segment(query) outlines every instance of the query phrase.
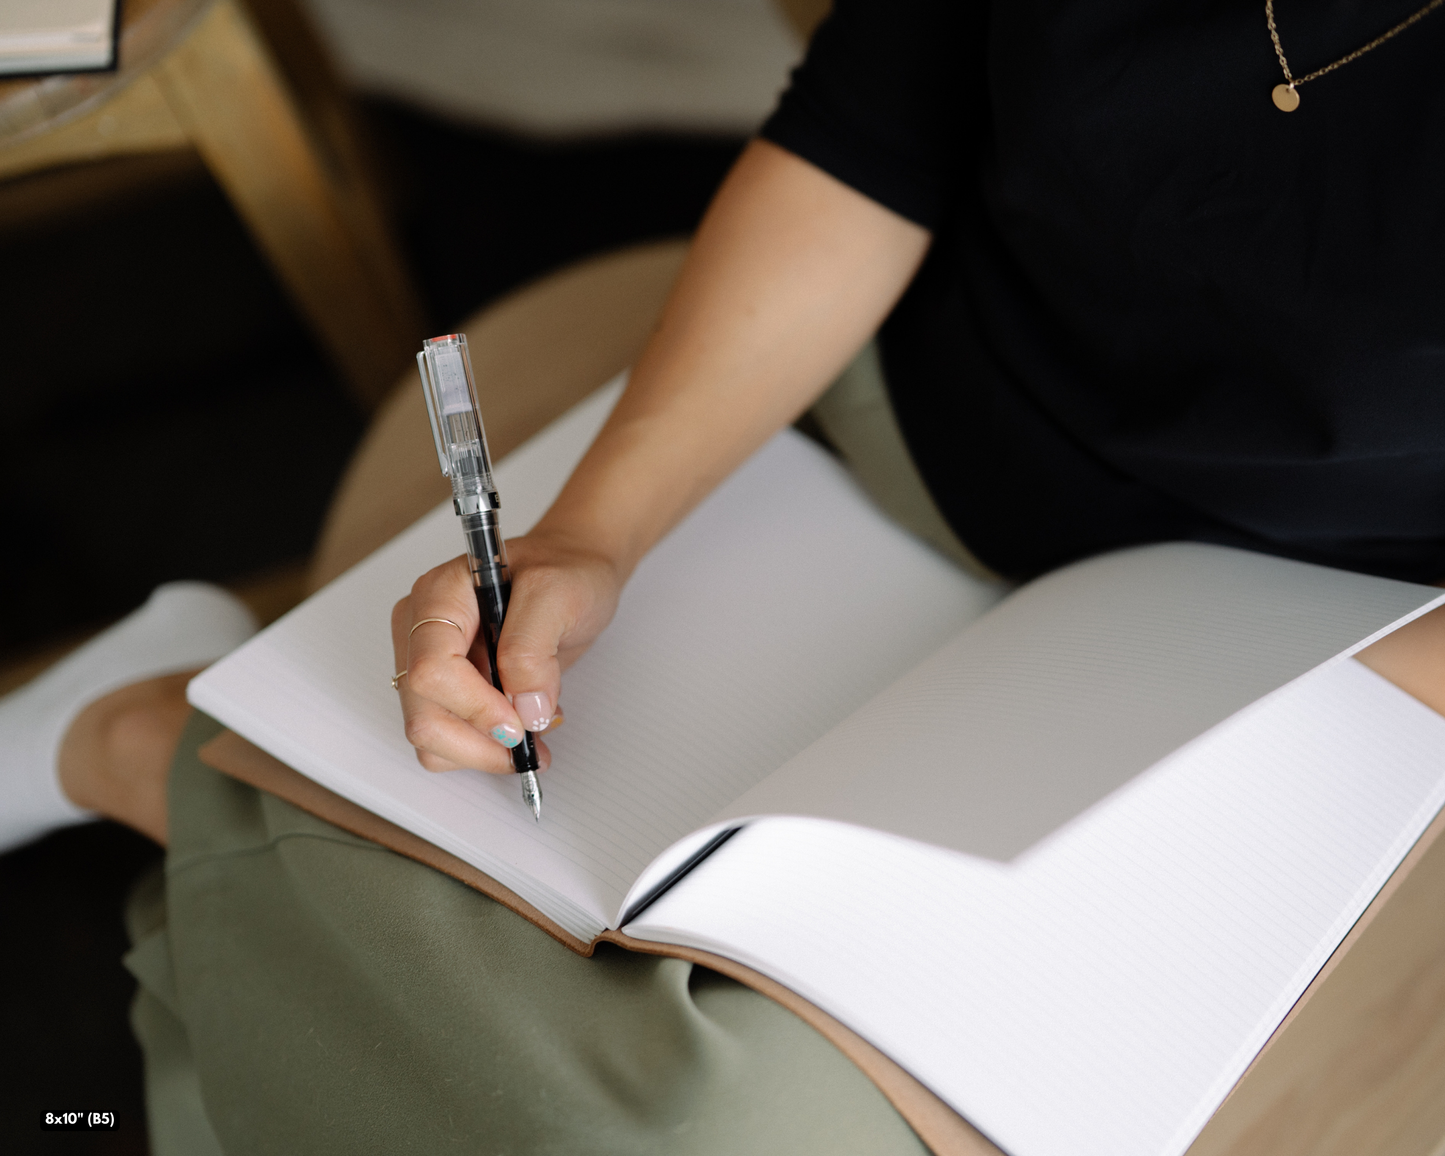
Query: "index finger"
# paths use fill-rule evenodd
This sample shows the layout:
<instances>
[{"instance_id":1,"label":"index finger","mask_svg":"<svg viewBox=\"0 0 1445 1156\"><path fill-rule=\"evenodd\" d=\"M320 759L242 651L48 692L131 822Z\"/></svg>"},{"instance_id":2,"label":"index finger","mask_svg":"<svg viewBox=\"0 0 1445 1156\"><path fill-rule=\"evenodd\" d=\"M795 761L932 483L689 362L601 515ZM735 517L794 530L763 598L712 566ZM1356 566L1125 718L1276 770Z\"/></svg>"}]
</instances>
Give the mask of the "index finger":
<instances>
[{"instance_id":1,"label":"index finger","mask_svg":"<svg viewBox=\"0 0 1445 1156\"><path fill-rule=\"evenodd\" d=\"M416 580L409 596L398 602L393 609L391 626L397 670L410 669L409 659L433 659L469 656L478 638L480 620L464 555L434 568Z\"/></svg>"},{"instance_id":2,"label":"index finger","mask_svg":"<svg viewBox=\"0 0 1445 1156\"><path fill-rule=\"evenodd\" d=\"M397 604L391 619L397 668L408 673L398 684L409 737L419 749L456 763L486 770L504 771L510 765L502 748L514 747L524 733L511 703L491 684L469 569L463 557L432 570L417 581L410 596Z\"/></svg>"}]
</instances>

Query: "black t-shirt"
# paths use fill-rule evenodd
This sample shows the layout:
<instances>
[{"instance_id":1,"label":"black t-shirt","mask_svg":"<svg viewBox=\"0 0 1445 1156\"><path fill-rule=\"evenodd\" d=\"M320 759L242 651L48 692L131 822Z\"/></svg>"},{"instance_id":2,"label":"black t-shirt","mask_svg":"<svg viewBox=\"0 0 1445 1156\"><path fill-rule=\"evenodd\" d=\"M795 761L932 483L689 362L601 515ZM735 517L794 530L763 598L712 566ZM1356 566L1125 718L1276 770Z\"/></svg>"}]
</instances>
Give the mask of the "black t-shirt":
<instances>
[{"instance_id":1,"label":"black t-shirt","mask_svg":"<svg viewBox=\"0 0 1445 1156\"><path fill-rule=\"evenodd\" d=\"M896 410L921 473L961 538L999 572L1022 577L1113 546L1178 537L1225 543L1397 577L1435 581L1445 573L1445 9L1365 56L1301 88L1298 112L1279 112L1269 95L1282 78L1259 0L838 0L763 135L936 234L927 262L882 331L882 354ZM1413 12L1420 0L1278 0L1275 18L1296 76L1341 57Z\"/></svg>"}]
</instances>

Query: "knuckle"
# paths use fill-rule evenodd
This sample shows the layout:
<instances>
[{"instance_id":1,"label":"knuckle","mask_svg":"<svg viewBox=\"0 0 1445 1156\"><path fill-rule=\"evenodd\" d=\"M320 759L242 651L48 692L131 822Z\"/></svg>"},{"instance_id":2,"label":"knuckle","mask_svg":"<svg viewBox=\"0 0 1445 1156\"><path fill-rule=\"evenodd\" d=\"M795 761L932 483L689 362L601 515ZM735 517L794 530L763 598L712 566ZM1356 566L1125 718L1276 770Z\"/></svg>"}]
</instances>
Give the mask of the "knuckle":
<instances>
[{"instance_id":1,"label":"knuckle","mask_svg":"<svg viewBox=\"0 0 1445 1156\"><path fill-rule=\"evenodd\" d=\"M413 594L425 594L454 585L458 577L468 573L465 555L460 555L432 568L417 579L413 587Z\"/></svg>"},{"instance_id":2,"label":"knuckle","mask_svg":"<svg viewBox=\"0 0 1445 1156\"><path fill-rule=\"evenodd\" d=\"M403 626L409 622L410 613L411 595L409 594L399 599L392 608L391 617L393 628Z\"/></svg>"},{"instance_id":3,"label":"knuckle","mask_svg":"<svg viewBox=\"0 0 1445 1156\"><path fill-rule=\"evenodd\" d=\"M404 730L407 740L423 754L436 743L439 732L434 720L425 714L417 714L405 719Z\"/></svg>"},{"instance_id":4,"label":"knuckle","mask_svg":"<svg viewBox=\"0 0 1445 1156\"><path fill-rule=\"evenodd\" d=\"M446 664L430 657L423 656L415 659L408 665L408 679L414 692L425 698L435 700L444 689L448 682Z\"/></svg>"},{"instance_id":5,"label":"knuckle","mask_svg":"<svg viewBox=\"0 0 1445 1156\"><path fill-rule=\"evenodd\" d=\"M437 580L439 573L444 570L447 564L443 563L430 569L419 576L415 581L412 588L413 596L421 594L430 588Z\"/></svg>"},{"instance_id":6,"label":"knuckle","mask_svg":"<svg viewBox=\"0 0 1445 1156\"><path fill-rule=\"evenodd\" d=\"M477 730L488 731L496 724L507 720L505 700L499 695L494 697L489 694L476 704L472 710L459 716L463 721Z\"/></svg>"}]
</instances>

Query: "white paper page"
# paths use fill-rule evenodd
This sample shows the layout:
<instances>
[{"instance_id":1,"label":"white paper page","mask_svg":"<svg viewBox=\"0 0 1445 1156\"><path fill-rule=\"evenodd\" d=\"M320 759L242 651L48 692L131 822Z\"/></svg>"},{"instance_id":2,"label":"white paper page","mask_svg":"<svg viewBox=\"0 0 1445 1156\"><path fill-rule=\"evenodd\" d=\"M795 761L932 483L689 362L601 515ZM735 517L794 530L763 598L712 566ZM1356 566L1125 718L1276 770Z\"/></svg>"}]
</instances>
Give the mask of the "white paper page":
<instances>
[{"instance_id":1,"label":"white paper page","mask_svg":"<svg viewBox=\"0 0 1445 1156\"><path fill-rule=\"evenodd\" d=\"M1397 622L1445 599L1439 590L1214 546L1178 543L1120 551L1057 571L1013 594L937 653L715 817L722 820L760 814L799 814L865 825L975 855L1011 859L1192 738L1319 664L1350 651Z\"/></svg>"},{"instance_id":2,"label":"white paper page","mask_svg":"<svg viewBox=\"0 0 1445 1156\"><path fill-rule=\"evenodd\" d=\"M1186 746L1011 865L969 857L877 832L811 819L763 819L746 828L625 930L632 935L719 951L782 981L883 1049L1013 1156L1176 1156L1183 1152L1445 800L1445 720L1355 661L1347 660L1313 672Z\"/></svg>"},{"instance_id":3,"label":"white paper page","mask_svg":"<svg viewBox=\"0 0 1445 1156\"><path fill-rule=\"evenodd\" d=\"M191 683L191 701L292 767L482 869L585 939L613 921L628 887L646 863L875 693L995 601L999 591L962 573L879 515L837 463L793 431L784 431L735 474L643 562L624 593L616 619L591 651L563 676L567 726L546 737L555 761L543 778L545 801L540 827L525 812L514 777L463 771L432 775L419 767L403 735L388 627L390 607L421 572L459 552L462 538L449 505L438 510ZM504 531L516 536L542 514L609 411L618 387L590 400L497 466Z\"/></svg>"}]
</instances>

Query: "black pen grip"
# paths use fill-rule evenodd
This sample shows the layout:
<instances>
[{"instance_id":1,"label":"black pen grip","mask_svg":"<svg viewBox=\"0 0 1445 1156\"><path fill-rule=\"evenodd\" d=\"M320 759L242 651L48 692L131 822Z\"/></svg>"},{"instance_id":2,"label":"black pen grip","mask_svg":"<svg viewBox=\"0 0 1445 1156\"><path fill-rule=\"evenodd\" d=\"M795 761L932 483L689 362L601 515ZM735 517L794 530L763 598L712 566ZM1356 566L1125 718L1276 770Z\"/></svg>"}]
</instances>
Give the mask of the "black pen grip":
<instances>
[{"instance_id":1,"label":"black pen grip","mask_svg":"<svg viewBox=\"0 0 1445 1156\"><path fill-rule=\"evenodd\" d=\"M477 610L481 612L481 635L487 644L487 672L491 679L491 684L501 691L501 671L497 665L497 644L501 636L501 625L507 616L507 604L512 598L512 576L505 565L477 565L477 559L471 558L474 585L477 590ZM531 731L522 731L522 741L512 748L512 769L520 776L528 770L539 770L538 744Z\"/></svg>"}]
</instances>

